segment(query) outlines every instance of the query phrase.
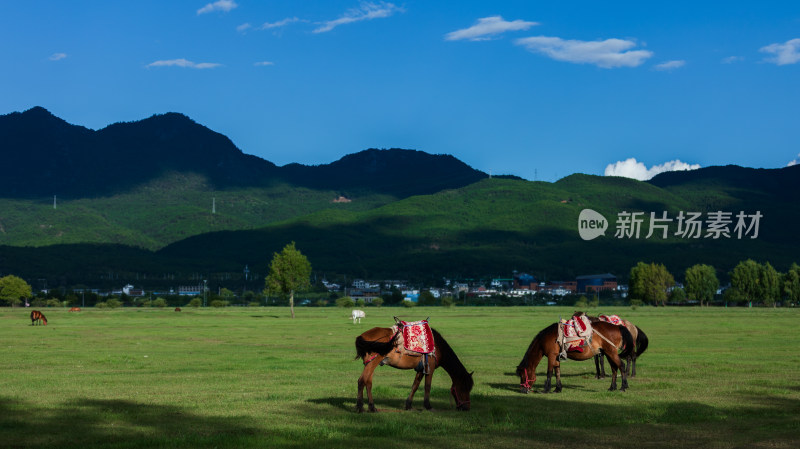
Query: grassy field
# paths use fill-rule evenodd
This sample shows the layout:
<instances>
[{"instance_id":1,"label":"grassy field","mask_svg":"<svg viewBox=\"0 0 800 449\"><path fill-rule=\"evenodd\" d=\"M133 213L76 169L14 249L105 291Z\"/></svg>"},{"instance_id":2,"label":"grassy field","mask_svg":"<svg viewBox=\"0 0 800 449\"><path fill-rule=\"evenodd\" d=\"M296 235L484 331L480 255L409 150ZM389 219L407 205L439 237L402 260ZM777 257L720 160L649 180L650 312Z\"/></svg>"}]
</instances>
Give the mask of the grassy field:
<instances>
[{"instance_id":1,"label":"grassy field","mask_svg":"<svg viewBox=\"0 0 800 449\"><path fill-rule=\"evenodd\" d=\"M794 448L800 446L800 339L795 329L800 311L791 309L606 308L589 313L616 313L638 324L651 340L627 392L607 392L610 381L593 379L593 363L567 361L562 364L563 393L520 395L514 370L535 333L573 310L565 308L438 308L370 309L360 325L349 320L349 310L300 308L292 321L287 308L257 308L218 310L86 310L77 314L46 308L49 326L32 327L25 309L0 308L0 447L199 448L288 447L292 448L413 447L421 443L438 448L469 448L692 447L715 448L749 447ZM395 314L429 317L475 377L471 412L456 412L449 396L450 379L439 369L433 379L432 412L423 411L421 390L415 399L413 412L401 410L414 375L384 366L376 371L374 392L379 413L354 413L357 382L363 365L354 359L354 337L373 326L389 326ZM536 389L541 390L543 370L540 366Z\"/></svg>"}]
</instances>

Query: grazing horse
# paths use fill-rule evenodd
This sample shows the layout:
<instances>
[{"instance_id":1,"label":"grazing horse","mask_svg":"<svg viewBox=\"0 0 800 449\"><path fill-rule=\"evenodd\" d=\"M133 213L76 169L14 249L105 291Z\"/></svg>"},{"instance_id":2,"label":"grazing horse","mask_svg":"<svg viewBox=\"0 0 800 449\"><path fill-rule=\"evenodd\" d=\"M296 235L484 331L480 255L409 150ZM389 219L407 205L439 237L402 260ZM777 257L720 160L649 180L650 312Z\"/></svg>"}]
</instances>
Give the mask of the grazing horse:
<instances>
[{"instance_id":1,"label":"grazing horse","mask_svg":"<svg viewBox=\"0 0 800 449\"><path fill-rule=\"evenodd\" d=\"M177 307L173 310L176 312L181 312L181 308L179 307Z\"/></svg>"},{"instance_id":2,"label":"grazing horse","mask_svg":"<svg viewBox=\"0 0 800 449\"><path fill-rule=\"evenodd\" d=\"M353 322L355 325L357 320L359 324L361 318L365 318L365 312L361 310L355 309L353 310L352 311L352 316Z\"/></svg>"},{"instance_id":3,"label":"grazing horse","mask_svg":"<svg viewBox=\"0 0 800 449\"><path fill-rule=\"evenodd\" d=\"M79 307L71 307L69 310L69 312L80 312L81 310L81 308Z\"/></svg>"},{"instance_id":4,"label":"grazing horse","mask_svg":"<svg viewBox=\"0 0 800 449\"><path fill-rule=\"evenodd\" d=\"M551 377L554 370L556 377L556 387L554 391L558 393L562 388L560 373L560 363L558 359L561 349L557 343L558 331L558 323L553 323L538 333L529 346L515 372L520 378L521 392L528 393L532 388L536 378L535 370L542 358L547 356L547 376L543 392L548 393L551 387ZM604 322L599 322L592 325L591 345L582 352L568 352L567 357L572 360L581 361L588 360L602 352L609 360L612 370L612 380L609 391L617 390L617 369L621 367L622 359L626 358L633 349L633 338L629 331L623 327ZM627 377L625 372L620 369L622 378L620 390L625 391L628 387ZM621 347L623 353L617 353Z\"/></svg>"},{"instance_id":5,"label":"grazing horse","mask_svg":"<svg viewBox=\"0 0 800 449\"><path fill-rule=\"evenodd\" d=\"M357 412L363 412L363 391L366 386L368 401L368 411L376 412L372 394L372 380L375 369L380 365L387 365L400 369L415 369L417 373L410 393L405 403L405 410L411 410L413 397L423 377L425 377L424 398L424 407L429 410L432 408L430 401L430 391L433 374L436 368L441 367L450 375L452 381L451 394L454 398L457 410L468 411L470 407L470 393L473 386L472 374L467 371L453 350L441 335L435 329L431 329L434 338L435 350L429 356L427 374L423 366L423 355L411 355L398 349L396 340L397 334L390 328L374 327L357 337L355 343L357 354L356 358L361 358L364 364L364 369L358 381Z\"/></svg>"},{"instance_id":6,"label":"grazing horse","mask_svg":"<svg viewBox=\"0 0 800 449\"><path fill-rule=\"evenodd\" d=\"M37 310L32 310L30 316L32 323L32 325L40 324L47 325L47 320L43 313Z\"/></svg>"},{"instance_id":7,"label":"grazing horse","mask_svg":"<svg viewBox=\"0 0 800 449\"><path fill-rule=\"evenodd\" d=\"M649 340L647 336L640 328L629 321L622 319L621 323L631 334L634 340L635 349L626 359L623 368L628 377L636 377L636 361L641 354L648 348ZM594 357L596 369L596 379L605 378L604 359L599 355ZM587 316L592 324L603 321L600 317Z\"/></svg>"}]
</instances>

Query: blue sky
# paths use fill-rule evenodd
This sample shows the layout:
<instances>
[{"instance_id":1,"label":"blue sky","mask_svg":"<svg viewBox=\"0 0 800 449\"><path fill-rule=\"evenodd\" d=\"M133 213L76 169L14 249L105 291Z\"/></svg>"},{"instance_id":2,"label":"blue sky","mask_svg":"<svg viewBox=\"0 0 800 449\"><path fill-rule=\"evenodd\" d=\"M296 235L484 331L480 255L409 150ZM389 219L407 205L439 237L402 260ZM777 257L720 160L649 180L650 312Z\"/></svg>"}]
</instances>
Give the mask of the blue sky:
<instances>
[{"instance_id":1,"label":"blue sky","mask_svg":"<svg viewBox=\"0 0 800 449\"><path fill-rule=\"evenodd\" d=\"M276 163L324 164L367 148L408 148L452 155L482 171L552 181L575 172L646 177L665 169L731 164L772 169L800 160L800 2L773 1L671 2L407 1L403 2L207 0L191 1L0 1L0 115L41 105L69 122L98 130L114 122L139 120L160 112L180 112L230 138L241 150Z\"/></svg>"}]
</instances>

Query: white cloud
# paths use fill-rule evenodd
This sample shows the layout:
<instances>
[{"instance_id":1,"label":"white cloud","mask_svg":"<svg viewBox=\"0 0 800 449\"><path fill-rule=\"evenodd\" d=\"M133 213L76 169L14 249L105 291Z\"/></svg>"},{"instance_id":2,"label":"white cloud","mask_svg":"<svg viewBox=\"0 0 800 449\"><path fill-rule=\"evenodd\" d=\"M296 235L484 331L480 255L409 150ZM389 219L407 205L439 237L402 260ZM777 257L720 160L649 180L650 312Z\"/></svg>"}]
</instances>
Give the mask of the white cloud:
<instances>
[{"instance_id":1,"label":"white cloud","mask_svg":"<svg viewBox=\"0 0 800 449\"><path fill-rule=\"evenodd\" d=\"M253 27L252 26L250 23L244 23L244 24L237 26L236 31L237 29L237 32L243 33L249 29Z\"/></svg>"},{"instance_id":2,"label":"white cloud","mask_svg":"<svg viewBox=\"0 0 800 449\"><path fill-rule=\"evenodd\" d=\"M609 39L601 41L590 41L566 40L556 37L540 36L516 39L515 43L535 53L540 53L556 60L569 62L594 64L601 68L634 67L641 65L645 60L653 56L653 52L645 50L630 50L638 44L630 40L614 39Z\"/></svg>"},{"instance_id":3,"label":"white cloud","mask_svg":"<svg viewBox=\"0 0 800 449\"><path fill-rule=\"evenodd\" d=\"M287 18L277 22L272 23L266 22L259 28L263 30L269 29L283 27L292 23L299 22L302 20L296 17L290 17L292 18Z\"/></svg>"},{"instance_id":4,"label":"white cloud","mask_svg":"<svg viewBox=\"0 0 800 449\"><path fill-rule=\"evenodd\" d=\"M679 160L668 161L663 164L653 166L648 169L643 163L639 162L634 158L630 158L623 161L619 161L608 165L605 170L605 176L620 176L645 181L650 179L660 173L670 171L682 171L700 169L700 164L691 164L685 163Z\"/></svg>"},{"instance_id":5,"label":"white cloud","mask_svg":"<svg viewBox=\"0 0 800 449\"><path fill-rule=\"evenodd\" d=\"M391 16L396 12L404 12L402 8L398 7L391 3L381 2L377 4L369 2L362 2L359 8L349 10L340 18L322 23L321 26L311 31L314 33L321 33L330 31L336 27L342 25L367 20L371 20L379 18L386 18Z\"/></svg>"},{"instance_id":6,"label":"white cloud","mask_svg":"<svg viewBox=\"0 0 800 449\"><path fill-rule=\"evenodd\" d=\"M516 20L510 22L503 20L501 16L493 16L479 19L473 26L448 33L444 38L449 41L467 39L472 41L487 40L492 36L509 31L526 30L533 26L540 25L536 22L528 22L521 20Z\"/></svg>"},{"instance_id":7,"label":"white cloud","mask_svg":"<svg viewBox=\"0 0 800 449\"><path fill-rule=\"evenodd\" d=\"M800 164L800 152L797 159L790 161L787 165L787 167L794 166Z\"/></svg>"},{"instance_id":8,"label":"white cloud","mask_svg":"<svg viewBox=\"0 0 800 449\"><path fill-rule=\"evenodd\" d=\"M740 56L731 56L723 58L721 62L724 64L732 64L738 62L744 61L745 59L744 57Z\"/></svg>"},{"instance_id":9,"label":"white cloud","mask_svg":"<svg viewBox=\"0 0 800 449\"><path fill-rule=\"evenodd\" d=\"M174 66L186 68L202 69L206 69L220 67L222 64L214 63L197 63L184 59L175 59L171 60L162 60L156 61L147 65L146 68L155 67L169 67Z\"/></svg>"},{"instance_id":10,"label":"white cloud","mask_svg":"<svg viewBox=\"0 0 800 449\"><path fill-rule=\"evenodd\" d=\"M219 0L208 4L196 11L198 15L218 11L228 12L239 6L232 0Z\"/></svg>"},{"instance_id":11,"label":"white cloud","mask_svg":"<svg viewBox=\"0 0 800 449\"><path fill-rule=\"evenodd\" d=\"M274 62L268 61L262 61L254 63L254 66L260 67L265 66L270 66L274 65Z\"/></svg>"},{"instance_id":12,"label":"white cloud","mask_svg":"<svg viewBox=\"0 0 800 449\"><path fill-rule=\"evenodd\" d=\"M657 65L653 68L656 70L663 71L670 71L685 66L686 62L683 60L671 60Z\"/></svg>"},{"instance_id":13,"label":"white cloud","mask_svg":"<svg viewBox=\"0 0 800 449\"><path fill-rule=\"evenodd\" d=\"M58 61L64 59L68 56L66 53L53 53L49 58L49 60L54 61Z\"/></svg>"},{"instance_id":14,"label":"white cloud","mask_svg":"<svg viewBox=\"0 0 800 449\"><path fill-rule=\"evenodd\" d=\"M794 64L800 61L800 39L792 39L782 44L776 43L763 47L758 51L772 54L776 56L770 58L766 58L765 61L774 63L778 65L783 65Z\"/></svg>"}]
</instances>

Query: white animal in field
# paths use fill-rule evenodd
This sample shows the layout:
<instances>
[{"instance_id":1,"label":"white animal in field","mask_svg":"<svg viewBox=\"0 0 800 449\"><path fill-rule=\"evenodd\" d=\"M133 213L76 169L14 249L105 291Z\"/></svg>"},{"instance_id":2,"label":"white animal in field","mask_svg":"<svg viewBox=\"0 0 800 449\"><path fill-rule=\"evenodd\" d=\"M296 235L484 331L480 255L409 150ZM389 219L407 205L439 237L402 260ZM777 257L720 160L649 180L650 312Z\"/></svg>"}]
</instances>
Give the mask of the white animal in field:
<instances>
[{"instance_id":1,"label":"white animal in field","mask_svg":"<svg viewBox=\"0 0 800 449\"><path fill-rule=\"evenodd\" d=\"M355 309L353 310L352 311L352 316L353 322L355 325L357 320L359 324L361 318L365 318L365 312L361 310Z\"/></svg>"}]
</instances>

